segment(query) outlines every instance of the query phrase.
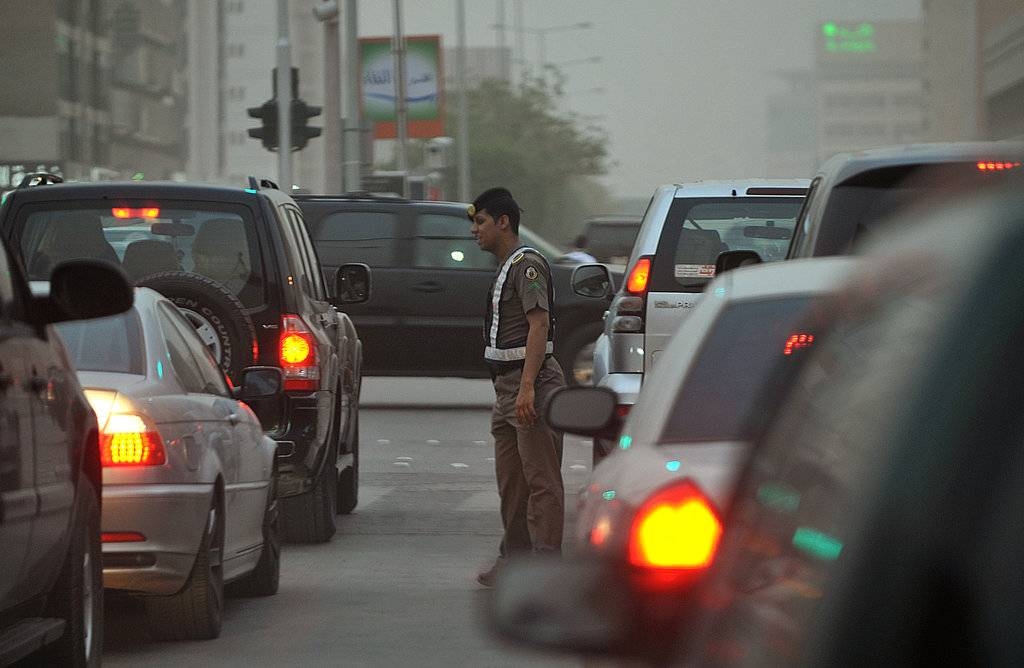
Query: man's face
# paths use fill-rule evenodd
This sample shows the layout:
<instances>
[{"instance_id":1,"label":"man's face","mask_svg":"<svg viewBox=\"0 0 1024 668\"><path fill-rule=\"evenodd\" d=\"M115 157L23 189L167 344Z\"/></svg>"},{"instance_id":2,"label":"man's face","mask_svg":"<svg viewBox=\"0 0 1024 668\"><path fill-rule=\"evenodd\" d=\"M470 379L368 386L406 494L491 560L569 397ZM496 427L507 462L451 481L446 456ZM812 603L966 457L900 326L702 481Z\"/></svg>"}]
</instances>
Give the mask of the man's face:
<instances>
[{"instance_id":1,"label":"man's face","mask_svg":"<svg viewBox=\"0 0 1024 668\"><path fill-rule=\"evenodd\" d=\"M507 226L507 216L502 216L497 221L485 210L480 210L475 213L471 227L471 232L475 238L478 245L483 251L494 252L496 248L500 233L500 228L503 220Z\"/></svg>"}]
</instances>

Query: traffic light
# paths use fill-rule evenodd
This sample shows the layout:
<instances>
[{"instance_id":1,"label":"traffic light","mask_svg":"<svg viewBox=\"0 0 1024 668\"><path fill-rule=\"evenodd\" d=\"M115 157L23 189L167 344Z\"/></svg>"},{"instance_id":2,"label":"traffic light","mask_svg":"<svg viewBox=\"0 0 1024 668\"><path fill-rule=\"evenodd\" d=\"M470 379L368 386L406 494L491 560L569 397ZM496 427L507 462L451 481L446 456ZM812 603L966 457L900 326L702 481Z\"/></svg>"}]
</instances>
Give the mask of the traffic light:
<instances>
[{"instance_id":1,"label":"traffic light","mask_svg":"<svg viewBox=\"0 0 1024 668\"><path fill-rule=\"evenodd\" d=\"M322 110L320 106L309 105L302 99L293 99L291 103L291 141L293 150L299 150L305 147L310 139L321 136L321 128L308 126L309 119L320 115Z\"/></svg>"},{"instance_id":2,"label":"traffic light","mask_svg":"<svg viewBox=\"0 0 1024 668\"><path fill-rule=\"evenodd\" d=\"M250 117L262 120L261 127L247 129L249 136L260 140L265 149L272 151L277 149L279 141L278 114L276 99L271 99L256 107L248 108L247 112Z\"/></svg>"}]
</instances>

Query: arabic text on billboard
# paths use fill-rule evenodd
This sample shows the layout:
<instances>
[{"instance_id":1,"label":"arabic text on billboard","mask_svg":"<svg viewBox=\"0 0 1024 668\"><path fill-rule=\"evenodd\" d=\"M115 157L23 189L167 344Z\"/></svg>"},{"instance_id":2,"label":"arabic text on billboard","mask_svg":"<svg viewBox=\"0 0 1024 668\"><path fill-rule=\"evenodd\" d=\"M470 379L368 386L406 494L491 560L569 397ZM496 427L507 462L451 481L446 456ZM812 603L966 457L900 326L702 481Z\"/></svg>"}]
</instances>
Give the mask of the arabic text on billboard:
<instances>
[{"instance_id":1,"label":"arabic text on billboard","mask_svg":"<svg viewBox=\"0 0 1024 668\"><path fill-rule=\"evenodd\" d=\"M443 95L440 36L411 36L406 38L406 102L409 136L416 138L429 138L443 135ZM376 139L396 138L394 61L390 38L360 38L361 68L361 93L363 118L374 123Z\"/></svg>"}]
</instances>

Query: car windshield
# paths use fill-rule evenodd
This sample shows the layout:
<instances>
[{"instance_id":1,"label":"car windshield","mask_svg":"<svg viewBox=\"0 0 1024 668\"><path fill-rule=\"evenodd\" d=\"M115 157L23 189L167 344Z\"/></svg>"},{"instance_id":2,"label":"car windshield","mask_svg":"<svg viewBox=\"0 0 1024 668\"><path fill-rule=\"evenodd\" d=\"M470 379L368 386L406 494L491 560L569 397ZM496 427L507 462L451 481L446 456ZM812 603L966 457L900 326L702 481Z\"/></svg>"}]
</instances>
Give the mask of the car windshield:
<instances>
[{"instance_id":1,"label":"car windshield","mask_svg":"<svg viewBox=\"0 0 1024 668\"><path fill-rule=\"evenodd\" d=\"M55 326L71 357L75 368L81 371L95 371L145 375L145 358L141 323L137 312L133 309L115 316L89 320L81 320L59 323Z\"/></svg>"},{"instance_id":2,"label":"car windshield","mask_svg":"<svg viewBox=\"0 0 1024 668\"><path fill-rule=\"evenodd\" d=\"M149 200L108 202L102 205L83 204L73 207L34 206L21 216L16 226L22 258L32 280L48 280L53 267L61 262L74 259L99 259L120 265L131 280L137 282L152 274L167 271L184 271L199 274L218 282L248 307L258 306L265 301L264 275L253 218L245 206L207 202L161 202Z\"/></svg>"},{"instance_id":3,"label":"car windshield","mask_svg":"<svg viewBox=\"0 0 1024 668\"><path fill-rule=\"evenodd\" d=\"M725 308L708 332L696 359L678 392L670 415L659 439L662 444L686 442L749 441L754 422L750 419L759 407L756 400L764 380L779 363L794 363L814 341L814 333L797 327L812 301L810 296L791 296L783 298L738 302Z\"/></svg>"},{"instance_id":4,"label":"car windshield","mask_svg":"<svg viewBox=\"0 0 1024 668\"><path fill-rule=\"evenodd\" d=\"M611 222L593 223L588 224L585 234L586 240L586 250L600 262L609 262L623 264L627 261L639 230L640 223L638 219L636 222L629 222L615 223Z\"/></svg>"},{"instance_id":5,"label":"car windshield","mask_svg":"<svg viewBox=\"0 0 1024 668\"><path fill-rule=\"evenodd\" d=\"M663 226L651 272L650 290L654 292L701 291L714 275L716 259L721 252L732 250L754 250L767 262L785 259L797 215L804 199L796 197L760 198L720 198L716 199L678 198L673 203Z\"/></svg>"}]
</instances>

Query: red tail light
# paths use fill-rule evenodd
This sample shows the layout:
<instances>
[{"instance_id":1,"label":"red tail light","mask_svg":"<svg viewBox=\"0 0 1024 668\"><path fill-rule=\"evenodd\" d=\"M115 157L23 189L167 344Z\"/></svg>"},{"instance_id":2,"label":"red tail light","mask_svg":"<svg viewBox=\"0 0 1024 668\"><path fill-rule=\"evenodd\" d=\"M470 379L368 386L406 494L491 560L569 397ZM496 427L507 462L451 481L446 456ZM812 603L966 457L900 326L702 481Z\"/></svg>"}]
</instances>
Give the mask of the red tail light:
<instances>
[{"instance_id":1,"label":"red tail light","mask_svg":"<svg viewBox=\"0 0 1024 668\"><path fill-rule=\"evenodd\" d=\"M161 465L166 462L166 455L162 438L153 425L139 415L127 414L111 414L101 431L100 438L100 450L101 464L106 467L135 466L150 466Z\"/></svg>"},{"instance_id":2,"label":"red tail light","mask_svg":"<svg viewBox=\"0 0 1024 668\"><path fill-rule=\"evenodd\" d=\"M783 353L786 357L792 355L793 351L799 349L809 347L813 344L814 336L807 333L795 333L786 340Z\"/></svg>"},{"instance_id":3,"label":"red tail light","mask_svg":"<svg viewBox=\"0 0 1024 668\"><path fill-rule=\"evenodd\" d=\"M1021 167L1022 163L1019 161L1014 162L1006 161L980 161L976 163L979 171L1003 171Z\"/></svg>"},{"instance_id":4,"label":"red tail light","mask_svg":"<svg viewBox=\"0 0 1024 668\"><path fill-rule=\"evenodd\" d=\"M124 207L115 207L110 210L114 218L121 219L130 219L137 218L154 219L159 217L161 210L157 207L132 208Z\"/></svg>"},{"instance_id":5,"label":"red tail light","mask_svg":"<svg viewBox=\"0 0 1024 668\"><path fill-rule=\"evenodd\" d=\"M104 543L129 542L144 542L146 539L143 534L136 532L103 532L101 535L101 541Z\"/></svg>"},{"instance_id":6,"label":"red tail light","mask_svg":"<svg viewBox=\"0 0 1024 668\"><path fill-rule=\"evenodd\" d=\"M282 316L279 345L279 362L284 374L284 389L295 391L311 391L317 389L319 382L319 370L316 357L316 342L313 333L299 316L286 314Z\"/></svg>"},{"instance_id":7,"label":"red tail light","mask_svg":"<svg viewBox=\"0 0 1024 668\"><path fill-rule=\"evenodd\" d=\"M629 293L636 294L644 294L647 289L651 266L651 258L647 256L640 257L632 269L627 280L626 288Z\"/></svg>"},{"instance_id":8,"label":"red tail light","mask_svg":"<svg viewBox=\"0 0 1024 668\"><path fill-rule=\"evenodd\" d=\"M684 480L660 491L646 501L639 509L632 523L629 539L628 558L631 565L651 569L672 569L683 570L706 569L713 561L722 531L722 525L716 511L699 489L688 480Z\"/></svg>"},{"instance_id":9,"label":"red tail light","mask_svg":"<svg viewBox=\"0 0 1024 668\"><path fill-rule=\"evenodd\" d=\"M624 420L629 414L631 410L632 406L631 404L617 404L615 408L615 416L621 420Z\"/></svg>"}]
</instances>

